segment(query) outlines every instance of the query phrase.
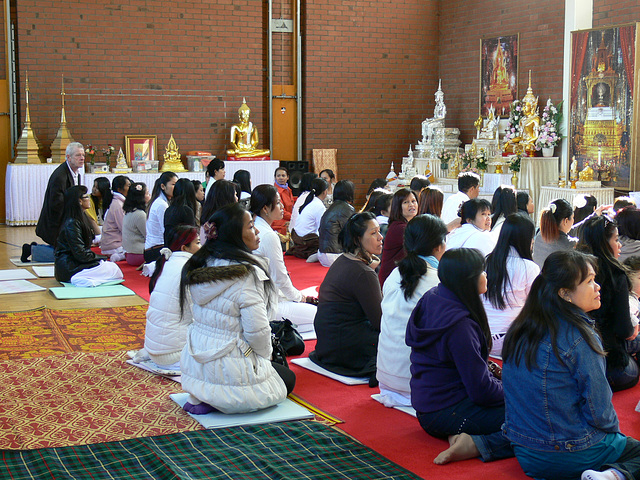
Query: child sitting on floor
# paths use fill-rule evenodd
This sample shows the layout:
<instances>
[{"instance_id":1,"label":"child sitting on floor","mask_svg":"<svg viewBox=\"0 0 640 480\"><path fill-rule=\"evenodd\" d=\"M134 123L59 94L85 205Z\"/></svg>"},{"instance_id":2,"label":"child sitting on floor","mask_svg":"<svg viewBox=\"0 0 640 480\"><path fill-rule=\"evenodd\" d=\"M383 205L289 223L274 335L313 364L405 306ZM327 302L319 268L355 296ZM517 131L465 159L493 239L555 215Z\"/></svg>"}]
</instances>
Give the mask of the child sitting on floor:
<instances>
[{"instance_id":1,"label":"child sitting on floor","mask_svg":"<svg viewBox=\"0 0 640 480\"><path fill-rule=\"evenodd\" d=\"M192 321L190 302L186 302L183 315L180 311L179 290L179 280L183 266L200 247L199 239L196 227L180 225L174 227L168 248L161 249L161 254L156 263L156 268L150 280L149 287L151 294L146 319L145 339L144 348L137 353L134 358L135 363L149 360L154 363L150 367L158 369L158 373L180 373L180 356L186 341L187 330Z\"/></svg>"}]
</instances>

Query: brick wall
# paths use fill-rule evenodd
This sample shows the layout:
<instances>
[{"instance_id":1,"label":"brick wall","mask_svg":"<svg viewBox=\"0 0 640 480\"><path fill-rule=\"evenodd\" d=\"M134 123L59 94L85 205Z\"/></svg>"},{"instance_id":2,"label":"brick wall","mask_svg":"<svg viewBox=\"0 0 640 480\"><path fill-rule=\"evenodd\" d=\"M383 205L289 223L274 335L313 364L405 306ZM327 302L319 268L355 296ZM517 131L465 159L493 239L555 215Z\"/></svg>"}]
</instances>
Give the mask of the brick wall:
<instances>
[{"instance_id":1,"label":"brick wall","mask_svg":"<svg viewBox=\"0 0 640 480\"><path fill-rule=\"evenodd\" d=\"M433 115L434 93L437 88L438 28L438 2L434 0L404 0L400 2L385 0L327 0L320 2L306 2L304 12L304 29L303 66L305 74L304 103L304 155L309 159L313 148L338 148L339 177L355 181L360 200L373 178L387 176L391 161L395 162L397 173L402 157L406 155L410 144L415 145L421 137L420 123L425 117Z\"/></svg>"},{"instance_id":2,"label":"brick wall","mask_svg":"<svg viewBox=\"0 0 640 480\"><path fill-rule=\"evenodd\" d=\"M172 132L182 152L192 149L208 149L223 156L230 125L235 121L242 96L246 95L264 145L268 139L266 30L267 4L256 0L187 1L175 4L153 0L139 0L94 2L66 0L58 2L18 1L19 78L23 96L25 73L29 71L31 113L35 131L47 150L59 127L61 75L65 73L66 109L69 127L76 140L96 146L123 145L124 134L157 134L160 146L166 144ZM303 5L304 31L304 159L310 159L312 148L339 148L339 176L355 180L360 195L373 178L386 175L391 160L398 161L420 137L420 121L433 113L433 94L437 86L437 0L414 0L373 2L327 0Z\"/></svg>"},{"instance_id":3,"label":"brick wall","mask_svg":"<svg viewBox=\"0 0 640 480\"><path fill-rule=\"evenodd\" d=\"M640 21L640 4L634 0L622 0L618 1L608 0L593 0L593 28L597 28L618 25Z\"/></svg>"},{"instance_id":4,"label":"brick wall","mask_svg":"<svg viewBox=\"0 0 640 480\"><path fill-rule=\"evenodd\" d=\"M252 110L252 119L259 129L263 139L267 133L268 119L265 114L266 94L266 38L262 27L266 17L264 1L252 0L186 1L177 3L148 0L62 1L52 2L21 0L18 5L19 78L23 97L25 75L28 70L30 83L30 106L34 130L47 149L59 128L61 76L64 72L67 121L72 134L77 141L103 147L108 143L123 147L125 134L158 134L160 157L172 133L183 153L191 149L210 150L220 156L225 152L230 125L237 120L237 110L245 95Z\"/></svg>"},{"instance_id":5,"label":"brick wall","mask_svg":"<svg viewBox=\"0 0 640 480\"><path fill-rule=\"evenodd\" d=\"M479 116L480 69L480 38L519 33L519 65L518 96L521 100L526 92L528 84L528 70L532 69L532 89L539 98L540 111L549 97L557 104L562 98L563 35L564 29L564 2L553 0L542 0L535 2L519 2L500 0L489 2L478 0L441 0L440 5L439 67L447 109L447 126L460 128L462 142L469 143L476 131L473 123Z\"/></svg>"}]
</instances>

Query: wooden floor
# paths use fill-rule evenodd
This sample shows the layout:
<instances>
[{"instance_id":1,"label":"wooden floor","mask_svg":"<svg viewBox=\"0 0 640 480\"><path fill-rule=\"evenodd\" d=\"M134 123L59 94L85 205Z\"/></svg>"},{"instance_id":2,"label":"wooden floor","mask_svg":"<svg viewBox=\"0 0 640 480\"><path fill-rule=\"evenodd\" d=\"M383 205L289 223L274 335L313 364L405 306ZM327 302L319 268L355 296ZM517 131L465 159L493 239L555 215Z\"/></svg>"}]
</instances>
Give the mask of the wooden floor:
<instances>
[{"instance_id":1,"label":"wooden floor","mask_svg":"<svg viewBox=\"0 0 640 480\"><path fill-rule=\"evenodd\" d=\"M45 306L54 309L97 308L147 304L145 300L138 296L115 297L65 300L58 300L47 290L35 292L16 294L0 295L0 312L30 310ZM13 269L18 268L11 263L10 258L15 257L20 257L23 243L42 242L35 234L35 226L13 227L0 224L0 269ZM47 288L62 286L53 278L30 280L36 284ZM29 271L33 272L29 267Z\"/></svg>"}]
</instances>

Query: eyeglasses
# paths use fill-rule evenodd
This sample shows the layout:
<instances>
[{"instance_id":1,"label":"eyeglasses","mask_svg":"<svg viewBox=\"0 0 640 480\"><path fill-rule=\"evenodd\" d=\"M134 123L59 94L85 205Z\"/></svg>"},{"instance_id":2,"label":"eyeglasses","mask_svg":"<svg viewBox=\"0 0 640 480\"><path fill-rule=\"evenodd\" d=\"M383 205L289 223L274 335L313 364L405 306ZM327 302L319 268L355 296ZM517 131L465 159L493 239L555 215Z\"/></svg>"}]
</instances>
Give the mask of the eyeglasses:
<instances>
[{"instance_id":1,"label":"eyeglasses","mask_svg":"<svg viewBox=\"0 0 640 480\"><path fill-rule=\"evenodd\" d=\"M88 199L91 197L87 194L85 195L84 195L80 198L84 199Z\"/></svg>"}]
</instances>

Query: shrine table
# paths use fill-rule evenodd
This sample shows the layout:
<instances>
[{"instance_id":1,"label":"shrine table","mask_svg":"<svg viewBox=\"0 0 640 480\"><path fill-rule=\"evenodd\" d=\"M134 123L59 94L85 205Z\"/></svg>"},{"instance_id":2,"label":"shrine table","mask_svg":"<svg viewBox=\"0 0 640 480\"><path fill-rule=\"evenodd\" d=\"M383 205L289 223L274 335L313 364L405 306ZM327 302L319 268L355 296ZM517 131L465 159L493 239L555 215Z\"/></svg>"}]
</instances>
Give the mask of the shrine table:
<instances>
[{"instance_id":1,"label":"shrine table","mask_svg":"<svg viewBox=\"0 0 640 480\"><path fill-rule=\"evenodd\" d=\"M551 201L561 198L566 199L572 206L574 196L580 194L592 195L598 200L598 206L612 204L614 200L614 188L605 187L597 188L580 188L574 189L549 186L544 186L540 188L539 199L535 206L536 208L536 223L539 222L540 215L543 209L547 207Z\"/></svg>"},{"instance_id":2,"label":"shrine table","mask_svg":"<svg viewBox=\"0 0 640 480\"><path fill-rule=\"evenodd\" d=\"M36 225L40 214L49 177L60 164L21 164L9 163L7 167L5 188L6 204L6 220L8 226ZM225 161L225 177L230 180L236 171L242 169L249 171L251 175L251 182L253 187L262 184L274 184L274 173L280 162L276 159L267 161ZM145 182L150 190L161 173L137 173L131 172L125 175L136 182ZM107 177L111 182L117 174L105 173L85 174L81 172L81 183L91 188L96 177ZM204 172L185 172L176 174L180 177L204 181Z\"/></svg>"}]
</instances>

